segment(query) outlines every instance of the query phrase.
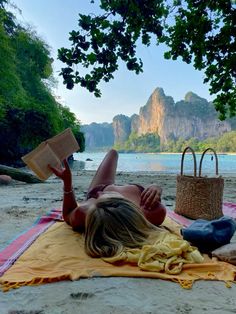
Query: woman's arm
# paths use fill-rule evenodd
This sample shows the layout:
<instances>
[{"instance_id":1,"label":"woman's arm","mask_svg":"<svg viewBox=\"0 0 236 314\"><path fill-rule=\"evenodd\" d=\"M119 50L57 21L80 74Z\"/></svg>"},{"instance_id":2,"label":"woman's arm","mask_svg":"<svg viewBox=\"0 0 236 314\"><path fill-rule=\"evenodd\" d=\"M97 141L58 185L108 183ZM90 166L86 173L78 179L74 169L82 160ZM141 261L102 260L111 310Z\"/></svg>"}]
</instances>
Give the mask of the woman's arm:
<instances>
[{"instance_id":1,"label":"woman's arm","mask_svg":"<svg viewBox=\"0 0 236 314\"><path fill-rule=\"evenodd\" d=\"M141 205L142 205L147 208L158 202L161 202L162 188L156 185L157 184L153 184L151 185L150 185L146 188L144 190L141 194Z\"/></svg>"},{"instance_id":2,"label":"woman's arm","mask_svg":"<svg viewBox=\"0 0 236 314\"><path fill-rule=\"evenodd\" d=\"M142 208L143 213L146 219L153 224L157 226L161 225L163 222L166 216L166 210L165 206L161 203L160 202L155 205L155 206L147 208Z\"/></svg>"},{"instance_id":3,"label":"woman's arm","mask_svg":"<svg viewBox=\"0 0 236 314\"><path fill-rule=\"evenodd\" d=\"M163 222L165 218L166 214L166 210L165 205L161 204L161 200L162 188L154 184L153 184L144 189L144 190L141 195L141 207L145 216L146 217L148 221L155 225L161 225Z\"/></svg>"},{"instance_id":4,"label":"woman's arm","mask_svg":"<svg viewBox=\"0 0 236 314\"><path fill-rule=\"evenodd\" d=\"M71 225L70 218L71 213L75 210L78 209L78 205L75 198L73 187L71 185L71 189L70 190L64 187L63 204L63 208L62 206L63 212L63 217L66 222Z\"/></svg>"},{"instance_id":5,"label":"woman's arm","mask_svg":"<svg viewBox=\"0 0 236 314\"><path fill-rule=\"evenodd\" d=\"M87 201L82 202L78 205L74 193L72 182L72 176L70 168L67 160L63 160L64 168L59 169L49 166L53 173L63 181L63 192L64 190L63 197L63 217L66 222L71 225L73 229L77 229L84 228L85 224L86 213L88 209L92 204L92 199Z\"/></svg>"},{"instance_id":6,"label":"woman's arm","mask_svg":"<svg viewBox=\"0 0 236 314\"><path fill-rule=\"evenodd\" d=\"M77 203L75 197L72 184L72 176L70 168L68 163L67 160L63 160L64 168L61 168L61 169L53 167L49 165L49 167L55 175L63 181L63 189L64 193L63 198L63 217L67 222L67 217L69 213L77 207Z\"/></svg>"},{"instance_id":7,"label":"woman's arm","mask_svg":"<svg viewBox=\"0 0 236 314\"><path fill-rule=\"evenodd\" d=\"M85 224L87 213L91 205L93 205L95 201L95 199L91 198L78 204L77 207L70 211L64 219L74 230L83 231L85 227Z\"/></svg>"}]
</instances>

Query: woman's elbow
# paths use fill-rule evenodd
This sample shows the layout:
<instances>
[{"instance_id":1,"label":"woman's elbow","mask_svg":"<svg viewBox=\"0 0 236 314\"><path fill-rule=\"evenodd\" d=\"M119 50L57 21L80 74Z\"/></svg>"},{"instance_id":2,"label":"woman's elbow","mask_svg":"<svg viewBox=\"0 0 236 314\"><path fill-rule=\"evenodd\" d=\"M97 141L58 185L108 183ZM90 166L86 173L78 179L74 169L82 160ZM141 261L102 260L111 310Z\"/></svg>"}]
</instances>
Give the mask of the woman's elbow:
<instances>
[{"instance_id":1,"label":"woman's elbow","mask_svg":"<svg viewBox=\"0 0 236 314\"><path fill-rule=\"evenodd\" d=\"M164 222L166 215L166 211L167 213L165 206L163 204L159 203L154 209L150 210L144 210L144 214L147 220L153 224L157 226L162 224Z\"/></svg>"},{"instance_id":2,"label":"woman's elbow","mask_svg":"<svg viewBox=\"0 0 236 314\"><path fill-rule=\"evenodd\" d=\"M69 225L71 226L70 215L71 214L62 214L62 217L64 221L65 222Z\"/></svg>"}]
</instances>

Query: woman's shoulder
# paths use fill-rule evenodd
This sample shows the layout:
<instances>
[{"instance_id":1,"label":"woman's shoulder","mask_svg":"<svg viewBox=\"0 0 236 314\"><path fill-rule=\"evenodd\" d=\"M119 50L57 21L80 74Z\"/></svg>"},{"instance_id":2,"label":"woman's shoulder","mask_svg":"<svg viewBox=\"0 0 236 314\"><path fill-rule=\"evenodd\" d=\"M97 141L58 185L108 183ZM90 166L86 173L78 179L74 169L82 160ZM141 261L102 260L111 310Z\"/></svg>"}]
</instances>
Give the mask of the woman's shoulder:
<instances>
[{"instance_id":1,"label":"woman's shoulder","mask_svg":"<svg viewBox=\"0 0 236 314\"><path fill-rule=\"evenodd\" d=\"M77 207L74 210L70 212L67 218L67 223L69 223L72 227L75 230L80 229L84 229L86 217L89 209L95 202L96 201L95 198L90 198L90 199L83 201L79 202Z\"/></svg>"}]
</instances>

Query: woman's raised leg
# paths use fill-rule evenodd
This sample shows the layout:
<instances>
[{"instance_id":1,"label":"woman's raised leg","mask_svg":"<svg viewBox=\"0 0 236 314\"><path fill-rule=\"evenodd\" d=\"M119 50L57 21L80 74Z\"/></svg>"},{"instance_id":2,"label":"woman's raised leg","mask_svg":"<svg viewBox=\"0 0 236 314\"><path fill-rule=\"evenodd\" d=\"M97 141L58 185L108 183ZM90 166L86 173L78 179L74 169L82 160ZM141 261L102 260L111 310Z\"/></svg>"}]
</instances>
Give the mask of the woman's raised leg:
<instances>
[{"instance_id":1,"label":"woman's raised leg","mask_svg":"<svg viewBox=\"0 0 236 314\"><path fill-rule=\"evenodd\" d=\"M89 191L96 186L102 184L113 184L115 181L116 170L117 166L118 158L118 154L116 150L113 149L108 152L99 166L97 170L89 187L88 191Z\"/></svg>"}]
</instances>

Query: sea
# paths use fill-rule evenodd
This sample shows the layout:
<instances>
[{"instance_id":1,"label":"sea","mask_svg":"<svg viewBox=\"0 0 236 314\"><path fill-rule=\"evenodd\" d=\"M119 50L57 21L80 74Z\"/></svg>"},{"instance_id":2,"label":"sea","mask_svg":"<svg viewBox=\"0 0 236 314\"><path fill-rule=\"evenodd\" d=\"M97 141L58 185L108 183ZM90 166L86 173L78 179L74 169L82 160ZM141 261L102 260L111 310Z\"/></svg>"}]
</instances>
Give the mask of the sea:
<instances>
[{"instance_id":1,"label":"sea","mask_svg":"<svg viewBox=\"0 0 236 314\"><path fill-rule=\"evenodd\" d=\"M117 171L124 172L157 172L171 174L179 174L180 172L181 160L182 154L168 153L119 153L119 157ZM80 161L80 168L87 170L96 170L107 152L83 152L83 153L74 153L74 159ZM218 167L219 175L223 174L236 175L236 154L217 154L218 158ZM216 162L214 154L210 153L205 154L202 165L202 175L215 176L216 174ZM190 175L193 173L194 166L192 153L186 153L184 157L184 162L183 173ZM196 154L197 162L197 172L199 169L199 162L202 154Z\"/></svg>"}]
</instances>

